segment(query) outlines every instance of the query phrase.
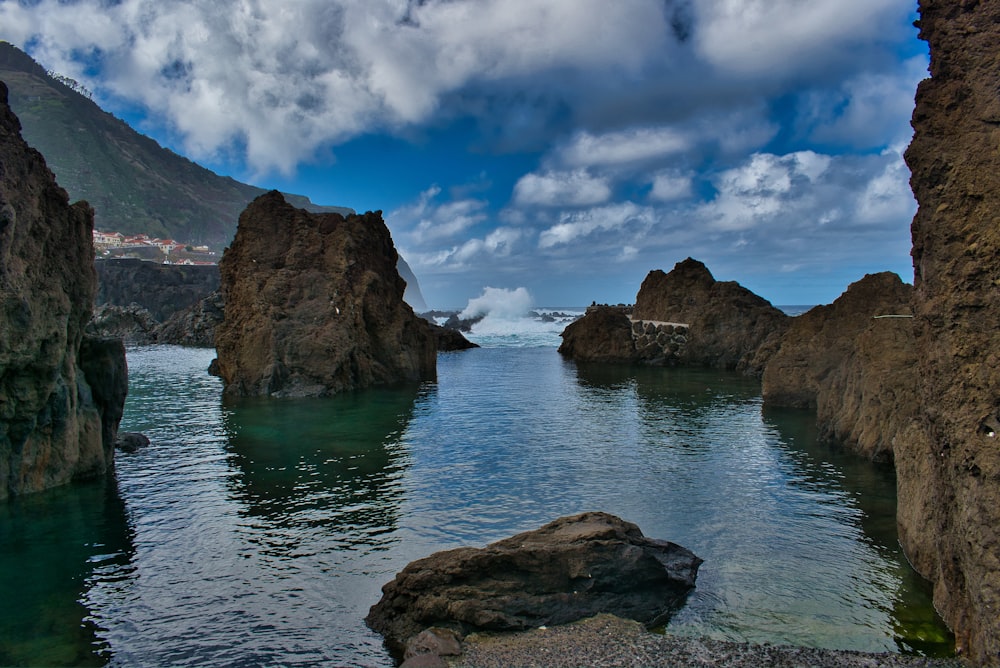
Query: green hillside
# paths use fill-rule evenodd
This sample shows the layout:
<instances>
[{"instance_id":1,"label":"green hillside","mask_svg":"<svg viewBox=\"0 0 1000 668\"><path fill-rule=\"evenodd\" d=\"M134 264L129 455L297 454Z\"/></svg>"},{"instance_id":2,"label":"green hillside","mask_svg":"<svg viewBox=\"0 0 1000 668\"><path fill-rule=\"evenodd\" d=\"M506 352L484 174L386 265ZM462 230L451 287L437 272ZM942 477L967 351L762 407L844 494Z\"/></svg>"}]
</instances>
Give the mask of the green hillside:
<instances>
[{"instance_id":1,"label":"green hillside","mask_svg":"<svg viewBox=\"0 0 1000 668\"><path fill-rule=\"evenodd\" d=\"M10 105L21 121L25 140L42 153L60 185L68 191L72 200L85 199L95 208L95 224L99 229L130 234L140 233L218 248L227 245L234 234L239 213L264 190L216 174L159 145L156 141L137 133L125 123L99 108L90 98L71 87L74 81L55 79L25 53L7 42L0 41L0 78L9 88ZM347 208L316 206L303 196L285 195L291 204L314 211L351 212Z\"/></svg>"}]
</instances>

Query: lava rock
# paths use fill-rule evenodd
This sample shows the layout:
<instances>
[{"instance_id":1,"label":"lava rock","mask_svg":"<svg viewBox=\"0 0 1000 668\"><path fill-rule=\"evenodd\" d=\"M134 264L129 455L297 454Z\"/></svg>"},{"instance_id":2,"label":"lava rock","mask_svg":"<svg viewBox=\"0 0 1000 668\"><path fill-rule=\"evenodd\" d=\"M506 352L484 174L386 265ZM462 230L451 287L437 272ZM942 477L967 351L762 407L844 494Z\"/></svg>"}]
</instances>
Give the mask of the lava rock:
<instances>
[{"instance_id":1,"label":"lava rock","mask_svg":"<svg viewBox=\"0 0 1000 668\"><path fill-rule=\"evenodd\" d=\"M235 239L225 251L220 266L225 315L215 334L219 371L229 396L324 396L369 386L435 378L437 342L428 322L416 316L402 298L406 286L396 269L398 255L379 211L345 217L336 213L315 214L290 206L279 192L273 191L254 200L241 215Z\"/></svg>"},{"instance_id":2,"label":"lava rock","mask_svg":"<svg viewBox=\"0 0 1000 668\"><path fill-rule=\"evenodd\" d=\"M915 135L905 155L918 208L911 227L914 282L915 385L921 404L918 419L896 437L895 455L899 501L898 520L901 542L915 568L934 583L935 606L955 632L957 645L974 664L1000 665L1000 444L996 438L1000 424L1000 337L996 316L1000 309L1000 224L997 213L1000 209L1000 64L995 47L1000 36L1000 5L994 2L919 0L919 36L929 44L931 76L919 83L912 120Z\"/></svg>"},{"instance_id":3,"label":"lava rock","mask_svg":"<svg viewBox=\"0 0 1000 668\"><path fill-rule=\"evenodd\" d=\"M670 542L646 538L636 525L606 513L592 512L556 520L536 530L519 534L481 548L462 548L441 552L411 563L383 587L383 598L371 608L365 623L384 636L390 651L399 656L409 639L430 627L450 628L463 635L473 631L511 631L562 624L606 612L654 626L664 624L683 603L693 587L701 560L687 549Z\"/></svg>"},{"instance_id":4,"label":"lava rock","mask_svg":"<svg viewBox=\"0 0 1000 668\"><path fill-rule=\"evenodd\" d=\"M690 366L705 366L732 369L751 375L760 376L769 358L777 349L791 319L766 300L733 281L717 282L704 264L690 257L679 263L668 273L658 270L651 271L643 282L637 295L632 315L635 320L681 323L688 324L690 333L686 343L678 352L678 364Z\"/></svg>"},{"instance_id":5,"label":"lava rock","mask_svg":"<svg viewBox=\"0 0 1000 668\"><path fill-rule=\"evenodd\" d=\"M42 490L74 480L103 474L113 463L113 439L127 386L123 348L95 342L84 350L84 331L90 318L97 286L92 238L93 210L85 201L70 205L67 193L59 187L41 155L23 141L18 120L9 107L7 87L0 81L0 371L0 498ZM103 387L90 383L115 382L115 386ZM110 373L101 373L100 365L111 365Z\"/></svg>"},{"instance_id":6,"label":"lava rock","mask_svg":"<svg viewBox=\"0 0 1000 668\"><path fill-rule=\"evenodd\" d=\"M633 326L626 313L621 309L610 306L593 307L582 317L569 324L561 334L563 340L558 349L559 353L574 360L586 362L624 363L632 363L638 360L639 356L633 336Z\"/></svg>"},{"instance_id":7,"label":"lava rock","mask_svg":"<svg viewBox=\"0 0 1000 668\"><path fill-rule=\"evenodd\" d=\"M911 305L912 287L890 272L866 275L830 305L818 306L794 318L776 354L769 360L762 377L762 391L765 405L816 409L820 437L842 443L875 460L893 460L893 438L918 412L914 372L916 362Z\"/></svg>"}]
</instances>

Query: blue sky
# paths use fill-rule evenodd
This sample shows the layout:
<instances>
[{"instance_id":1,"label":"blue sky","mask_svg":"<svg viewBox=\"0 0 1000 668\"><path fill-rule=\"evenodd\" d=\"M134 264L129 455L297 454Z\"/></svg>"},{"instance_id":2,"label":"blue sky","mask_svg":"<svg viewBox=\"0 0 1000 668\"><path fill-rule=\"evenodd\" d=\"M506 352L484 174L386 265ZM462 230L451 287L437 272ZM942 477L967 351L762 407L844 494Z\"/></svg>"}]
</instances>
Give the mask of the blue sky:
<instances>
[{"instance_id":1,"label":"blue sky","mask_svg":"<svg viewBox=\"0 0 1000 668\"><path fill-rule=\"evenodd\" d=\"M396 244L415 272L431 308L461 307L489 287L511 291L524 287L538 306L631 302L648 270L668 269L688 256L704 261L719 280L736 280L776 304L828 303L866 273L889 270L912 282L909 227L915 208L903 159L916 84L926 75L927 51L912 25L917 3L898 0L215 0L0 0L0 37L22 47L46 67L81 81L101 105L177 152L240 180L310 196L316 203L382 210Z\"/></svg>"}]
</instances>

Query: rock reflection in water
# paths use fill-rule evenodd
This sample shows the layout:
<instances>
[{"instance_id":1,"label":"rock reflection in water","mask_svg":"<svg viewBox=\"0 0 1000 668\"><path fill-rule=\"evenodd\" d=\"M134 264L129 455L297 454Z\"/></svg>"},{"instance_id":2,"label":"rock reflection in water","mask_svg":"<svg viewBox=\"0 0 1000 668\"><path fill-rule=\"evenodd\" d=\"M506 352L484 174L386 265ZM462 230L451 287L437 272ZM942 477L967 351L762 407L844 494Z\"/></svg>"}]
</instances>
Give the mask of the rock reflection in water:
<instances>
[{"instance_id":1,"label":"rock reflection in water","mask_svg":"<svg viewBox=\"0 0 1000 668\"><path fill-rule=\"evenodd\" d=\"M332 535L338 548L378 549L397 526L401 489L397 483L406 466L407 453L399 441L412 416L416 392L415 388L369 390L326 399L243 399L226 401L224 416L230 464L239 474L228 481L232 496L242 507L241 513L254 520L255 541L264 540L261 549L279 554L307 549L302 533L324 533L323 549L333 549Z\"/></svg>"},{"instance_id":2,"label":"rock reflection in water","mask_svg":"<svg viewBox=\"0 0 1000 668\"><path fill-rule=\"evenodd\" d=\"M89 593L94 584L113 574L129 570L134 551L123 503L112 478L84 484L78 484L12 499L0 505L0 588L3 604L0 608L0 666L52 665L100 666L110 658L109 646L99 640L100 629L91 616Z\"/></svg>"},{"instance_id":3,"label":"rock reflection in water","mask_svg":"<svg viewBox=\"0 0 1000 668\"><path fill-rule=\"evenodd\" d=\"M819 646L950 655L954 643L932 608L926 585L908 564L898 547L895 526L895 489L893 471L845 451L840 445L817 442L814 416L809 411L761 411L760 388L756 380L712 369L660 369L592 364L576 364L577 400L589 408L587 433L594 435L595 448L606 442L618 445L604 452L605 467L630 478L628 487L650 491L630 498L612 497L601 506L639 523L648 534L667 537L688 547L706 559L688 606L671 623L671 632L709 635L724 639L796 643ZM606 485L617 484L609 474Z\"/></svg>"}]
</instances>

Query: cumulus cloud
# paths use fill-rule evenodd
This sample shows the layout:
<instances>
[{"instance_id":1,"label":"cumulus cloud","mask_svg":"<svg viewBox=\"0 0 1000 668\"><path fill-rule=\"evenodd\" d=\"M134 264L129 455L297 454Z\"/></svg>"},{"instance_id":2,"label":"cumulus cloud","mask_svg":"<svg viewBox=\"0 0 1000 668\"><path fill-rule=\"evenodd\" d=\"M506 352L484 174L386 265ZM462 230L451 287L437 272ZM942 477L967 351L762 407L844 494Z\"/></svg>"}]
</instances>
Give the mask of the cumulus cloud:
<instances>
[{"instance_id":1,"label":"cumulus cloud","mask_svg":"<svg viewBox=\"0 0 1000 668\"><path fill-rule=\"evenodd\" d=\"M0 0L0 37L24 47L45 66L78 79L101 100L139 111L189 156L198 159L226 158L253 176L294 173L298 166L331 155L347 140L388 134L422 140L459 125L476 128L462 154L504 155L505 167L477 176L483 188L459 188L471 177L447 165L395 201L411 201L386 215L395 241L420 278L441 274L442 284L482 274L519 271L544 283L557 261L560 272L597 274L598 258L650 268L690 256L800 275L820 265L866 254L906 258L907 227L914 207L899 149L907 140L915 83L926 74L927 56L900 58L913 44L912 11L895 0L302 0L290 3L225 0L197 3L186 0ZM429 146L427 164L445 161Z\"/></svg>"},{"instance_id":2,"label":"cumulus cloud","mask_svg":"<svg viewBox=\"0 0 1000 668\"><path fill-rule=\"evenodd\" d=\"M580 131L565 147L558 151L558 160L571 167L583 167L626 164L660 158L684 152L692 146L691 136L670 127L651 128L647 126L598 135Z\"/></svg>"},{"instance_id":3,"label":"cumulus cloud","mask_svg":"<svg viewBox=\"0 0 1000 668\"><path fill-rule=\"evenodd\" d=\"M563 213L558 223L542 231L539 238L539 248L546 249L561 245L569 244L598 231L618 230L627 226L646 228L655 221L653 208L641 206L629 201L593 208L582 211Z\"/></svg>"},{"instance_id":4,"label":"cumulus cloud","mask_svg":"<svg viewBox=\"0 0 1000 668\"><path fill-rule=\"evenodd\" d=\"M692 175L684 174L672 170L660 172L654 175L649 198L662 202L669 202L684 199L693 195Z\"/></svg>"},{"instance_id":5,"label":"cumulus cloud","mask_svg":"<svg viewBox=\"0 0 1000 668\"><path fill-rule=\"evenodd\" d=\"M909 122L914 105L914 92L919 82L927 76L928 59L925 54L907 59L896 72L863 72L849 79L833 90L815 91L803 96L798 123L809 133L811 139L819 143L864 149L908 141L913 132Z\"/></svg>"},{"instance_id":6,"label":"cumulus cloud","mask_svg":"<svg viewBox=\"0 0 1000 668\"><path fill-rule=\"evenodd\" d=\"M520 178L514 187L514 201L520 205L555 206L587 206L607 201L613 194L607 178L594 176L584 170L580 169L567 172L548 172L540 174L531 173Z\"/></svg>"},{"instance_id":7,"label":"cumulus cloud","mask_svg":"<svg viewBox=\"0 0 1000 668\"><path fill-rule=\"evenodd\" d=\"M820 70L853 57L877 40L879 32L892 17L901 25L897 0L852 0L804 2L797 0L703 0L692 5L698 29L694 37L699 53L717 68L741 76L765 74L769 77L797 76L802 70Z\"/></svg>"},{"instance_id":8,"label":"cumulus cloud","mask_svg":"<svg viewBox=\"0 0 1000 668\"><path fill-rule=\"evenodd\" d=\"M601 126L616 118L674 112L696 118L725 94L743 98L759 84L746 72L799 71L843 51L839 60L855 57L847 44L888 44L899 37L883 35L886 14L899 9L895 0L820 0L806 4L792 0L709 0L692 4L651 0L475 0L301 0L295 3L262 3L245 0L193 3L178 0L40 0L30 3L0 0L0 36L30 50L43 64L75 77L102 96L145 107L152 117L162 117L192 156L204 158L227 152L241 155L253 170L292 172L298 164L315 158L318 149L367 132L390 131L421 123L440 113L504 113L533 122L589 118ZM583 129L563 152L568 167L626 162L685 149L686 139L667 128L648 123L638 129L613 128L607 135ZM552 113L535 114L541 104Z\"/></svg>"}]
</instances>

